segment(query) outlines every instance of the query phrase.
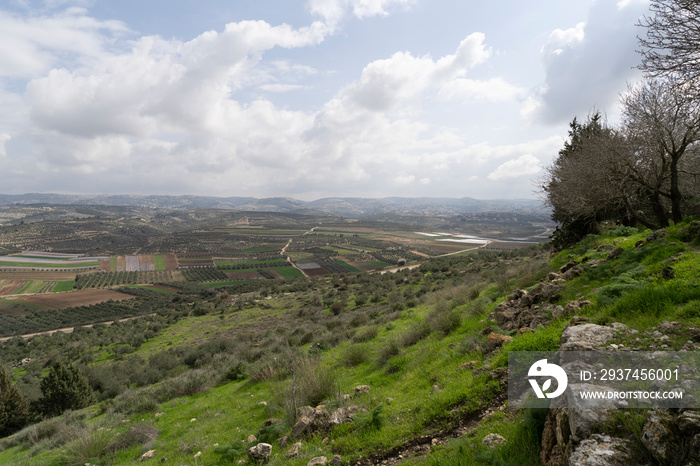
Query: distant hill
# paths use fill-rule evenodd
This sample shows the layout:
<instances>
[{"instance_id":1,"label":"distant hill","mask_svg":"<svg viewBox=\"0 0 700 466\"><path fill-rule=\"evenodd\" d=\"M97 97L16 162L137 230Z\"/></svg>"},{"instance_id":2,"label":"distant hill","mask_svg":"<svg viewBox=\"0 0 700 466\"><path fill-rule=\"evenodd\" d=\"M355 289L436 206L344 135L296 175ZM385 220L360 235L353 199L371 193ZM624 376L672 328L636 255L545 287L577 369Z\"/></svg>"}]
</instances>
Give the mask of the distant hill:
<instances>
[{"instance_id":1,"label":"distant hill","mask_svg":"<svg viewBox=\"0 0 700 466\"><path fill-rule=\"evenodd\" d=\"M482 200L470 198L411 198L399 197L377 198L326 198L308 202L285 197L276 197L259 199L251 197L174 196L160 195L141 196L135 195L75 195L44 193L29 193L18 195L0 194L0 206L43 204L61 205L124 206L184 210L206 208L248 211L300 213L323 213L354 217L385 215L449 215L485 212L517 212L546 213L547 209L536 199Z\"/></svg>"}]
</instances>

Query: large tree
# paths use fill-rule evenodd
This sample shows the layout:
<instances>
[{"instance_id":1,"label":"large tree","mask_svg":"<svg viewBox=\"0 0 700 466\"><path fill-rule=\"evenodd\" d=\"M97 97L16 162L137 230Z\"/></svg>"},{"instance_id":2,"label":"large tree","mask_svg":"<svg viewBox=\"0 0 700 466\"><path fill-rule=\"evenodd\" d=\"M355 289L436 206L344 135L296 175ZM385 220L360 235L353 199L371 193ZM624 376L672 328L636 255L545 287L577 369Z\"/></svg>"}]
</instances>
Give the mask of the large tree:
<instances>
[{"instance_id":1,"label":"large tree","mask_svg":"<svg viewBox=\"0 0 700 466\"><path fill-rule=\"evenodd\" d=\"M658 225L666 226L670 217L675 223L683 219L684 203L698 194L698 162L700 135L700 101L688 97L687 86L668 79L651 79L631 87L622 98L623 113L622 127L632 148L633 157L626 160L624 170L633 182L647 194Z\"/></svg>"},{"instance_id":2,"label":"large tree","mask_svg":"<svg viewBox=\"0 0 700 466\"><path fill-rule=\"evenodd\" d=\"M28 406L21 394L12 383L9 375L1 365L0 367L0 438L9 435L24 427L28 420Z\"/></svg>"},{"instance_id":3,"label":"large tree","mask_svg":"<svg viewBox=\"0 0 700 466\"><path fill-rule=\"evenodd\" d=\"M685 85L693 85L697 92L700 79L700 27L700 3L696 0L651 0L650 7L651 15L643 16L638 24L646 29L645 37L639 37L639 42L641 46L642 62L639 67L650 77L673 77L680 80Z\"/></svg>"},{"instance_id":4,"label":"large tree","mask_svg":"<svg viewBox=\"0 0 700 466\"><path fill-rule=\"evenodd\" d=\"M40 385L42 396L38 401L39 408L42 414L50 416L59 415L67 410L76 410L90 405L96 401L87 379L74 366L60 362L56 362L51 367L48 374L41 379Z\"/></svg>"}]
</instances>

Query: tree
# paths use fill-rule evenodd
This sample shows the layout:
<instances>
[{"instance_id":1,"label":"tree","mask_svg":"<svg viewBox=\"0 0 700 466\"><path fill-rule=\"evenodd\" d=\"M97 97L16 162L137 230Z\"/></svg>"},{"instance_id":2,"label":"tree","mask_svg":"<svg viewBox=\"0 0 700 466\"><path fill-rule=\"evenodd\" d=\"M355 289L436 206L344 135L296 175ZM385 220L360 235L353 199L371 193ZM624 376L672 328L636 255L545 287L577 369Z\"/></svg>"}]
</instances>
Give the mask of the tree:
<instances>
[{"instance_id":1,"label":"tree","mask_svg":"<svg viewBox=\"0 0 700 466\"><path fill-rule=\"evenodd\" d=\"M697 187L698 165L698 155L700 136L700 102L687 96L686 86L667 79L655 79L630 87L627 93L622 99L623 110L622 125L634 150L635 156L626 167L630 177L649 195L658 225L663 226L668 225L668 209L673 222L680 222L683 217L683 204L698 194Z\"/></svg>"},{"instance_id":2,"label":"tree","mask_svg":"<svg viewBox=\"0 0 700 466\"><path fill-rule=\"evenodd\" d=\"M597 111L582 124L575 118L570 124L569 137L553 163L548 169L541 186L545 202L553 208L552 219L562 224L556 233L557 241L563 244L577 241L587 234L597 231L598 222L615 217L622 207L616 190L617 186L608 179L610 175L606 160L615 139L615 132L603 120Z\"/></svg>"},{"instance_id":3,"label":"tree","mask_svg":"<svg viewBox=\"0 0 700 466\"><path fill-rule=\"evenodd\" d=\"M24 427L28 420L28 405L19 391L12 383L9 375L1 365L0 367L0 438L9 435Z\"/></svg>"},{"instance_id":4,"label":"tree","mask_svg":"<svg viewBox=\"0 0 700 466\"><path fill-rule=\"evenodd\" d=\"M651 0L650 9L653 15L641 17L638 26L646 28L646 38L637 37L641 46L642 62L639 68L645 72L649 77L674 77L685 85L693 84L697 89L697 84L700 77L700 30L700 3L696 0Z\"/></svg>"},{"instance_id":5,"label":"tree","mask_svg":"<svg viewBox=\"0 0 700 466\"><path fill-rule=\"evenodd\" d=\"M95 402L95 398L87 379L76 368L69 364L65 364L61 362L56 362L52 366L48 374L41 379L40 386L42 397L38 401L41 413L50 416L54 416L62 414L66 410L74 410L83 408Z\"/></svg>"}]
</instances>

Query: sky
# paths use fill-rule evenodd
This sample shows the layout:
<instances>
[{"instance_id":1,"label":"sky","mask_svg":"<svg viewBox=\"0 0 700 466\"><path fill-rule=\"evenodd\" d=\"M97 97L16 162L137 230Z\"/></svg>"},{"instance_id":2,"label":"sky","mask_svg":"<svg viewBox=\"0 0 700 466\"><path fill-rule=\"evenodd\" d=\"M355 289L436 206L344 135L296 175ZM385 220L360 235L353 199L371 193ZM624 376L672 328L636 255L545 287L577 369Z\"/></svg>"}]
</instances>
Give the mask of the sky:
<instances>
[{"instance_id":1,"label":"sky","mask_svg":"<svg viewBox=\"0 0 700 466\"><path fill-rule=\"evenodd\" d=\"M619 116L619 98L629 84L640 80L637 36L644 33L635 23L649 8L647 0L277 0L1 0L0 5L0 193L149 194L274 197L279 196L308 200L330 197L472 197L482 199L537 198L537 183L564 143L570 121L600 110L613 125Z\"/></svg>"}]
</instances>

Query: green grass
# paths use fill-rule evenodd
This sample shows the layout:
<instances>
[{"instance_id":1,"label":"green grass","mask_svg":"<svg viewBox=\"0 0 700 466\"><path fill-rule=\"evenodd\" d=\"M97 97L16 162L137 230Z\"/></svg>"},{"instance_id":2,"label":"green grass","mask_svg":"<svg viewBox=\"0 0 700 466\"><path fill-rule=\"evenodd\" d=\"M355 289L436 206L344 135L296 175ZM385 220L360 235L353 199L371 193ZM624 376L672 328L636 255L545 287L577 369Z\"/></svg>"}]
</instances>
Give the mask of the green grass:
<instances>
[{"instance_id":1,"label":"green grass","mask_svg":"<svg viewBox=\"0 0 700 466\"><path fill-rule=\"evenodd\" d=\"M155 265L155 270L158 271L162 271L166 270L166 266L164 258L165 257L161 254L153 256Z\"/></svg>"},{"instance_id":2,"label":"green grass","mask_svg":"<svg viewBox=\"0 0 700 466\"><path fill-rule=\"evenodd\" d=\"M52 291L53 292L60 292L69 291L73 290L73 288L75 284L75 280L63 280L57 282Z\"/></svg>"},{"instance_id":3,"label":"green grass","mask_svg":"<svg viewBox=\"0 0 700 466\"><path fill-rule=\"evenodd\" d=\"M286 267L273 267L268 270L273 270L277 272L285 278L290 279L303 277L303 274L297 269L293 267L290 266Z\"/></svg>"},{"instance_id":4,"label":"green grass","mask_svg":"<svg viewBox=\"0 0 700 466\"><path fill-rule=\"evenodd\" d=\"M110 270L111 272L115 272L117 269L117 263L118 259L117 256L110 256Z\"/></svg>"},{"instance_id":5,"label":"green grass","mask_svg":"<svg viewBox=\"0 0 700 466\"><path fill-rule=\"evenodd\" d=\"M349 271L351 272L358 273L360 272L360 270L344 261L339 259L336 259L333 261L345 268Z\"/></svg>"},{"instance_id":6,"label":"green grass","mask_svg":"<svg viewBox=\"0 0 700 466\"><path fill-rule=\"evenodd\" d=\"M94 261L90 262L69 263L41 263L19 262L8 261L0 260L0 267L10 267L33 268L55 269L64 268L93 267L99 266L99 263Z\"/></svg>"}]
</instances>

